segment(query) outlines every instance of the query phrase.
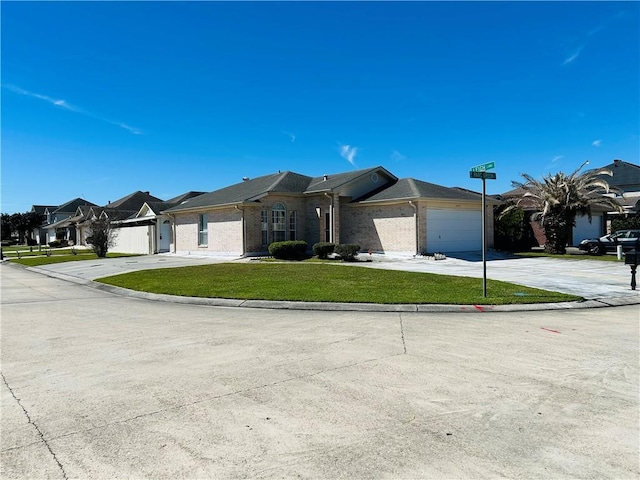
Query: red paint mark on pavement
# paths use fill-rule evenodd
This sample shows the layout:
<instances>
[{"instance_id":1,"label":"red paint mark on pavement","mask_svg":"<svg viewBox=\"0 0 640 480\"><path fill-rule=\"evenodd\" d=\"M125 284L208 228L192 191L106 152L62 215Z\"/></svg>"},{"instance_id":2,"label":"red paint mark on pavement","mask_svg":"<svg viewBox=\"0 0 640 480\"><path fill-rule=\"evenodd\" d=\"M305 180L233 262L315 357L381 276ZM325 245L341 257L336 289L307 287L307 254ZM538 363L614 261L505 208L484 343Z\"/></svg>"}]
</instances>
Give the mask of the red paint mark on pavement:
<instances>
[{"instance_id":1,"label":"red paint mark on pavement","mask_svg":"<svg viewBox=\"0 0 640 480\"><path fill-rule=\"evenodd\" d=\"M555 333L559 334L562 332L555 330L543 327L541 327L541 329Z\"/></svg>"},{"instance_id":2,"label":"red paint mark on pavement","mask_svg":"<svg viewBox=\"0 0 640 480\"><path fill-rule=\"evenodd\" d=\"M481 312L484 312L484 308L480 306L476 305L474 305L475 308Z\"/></svg>"}]
</instances>

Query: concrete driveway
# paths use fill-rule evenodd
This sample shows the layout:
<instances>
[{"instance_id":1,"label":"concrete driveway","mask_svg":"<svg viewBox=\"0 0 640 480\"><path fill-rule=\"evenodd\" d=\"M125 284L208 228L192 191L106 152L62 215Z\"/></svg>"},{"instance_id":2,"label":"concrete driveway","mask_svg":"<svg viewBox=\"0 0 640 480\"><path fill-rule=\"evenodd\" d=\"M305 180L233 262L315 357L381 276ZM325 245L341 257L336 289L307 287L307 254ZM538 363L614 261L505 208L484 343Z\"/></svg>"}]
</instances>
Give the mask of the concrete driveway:
<instances>
[{"instance_id":1,"label":"concrete driveway","mask_svg":"<svg viewBox=\"0 0 640 480\"><path fill-rule=\"evenodd\" d=\"M76 478L108 479L119 478L459 478L638 478L639 327L637 306L563 311L475 314L336 312L228 308L173 304L115 295L7 265L1 265L2 334L1 477L5 479Z\"/></svg>"},{"instance_id":2,"label":"concrete driveway","mask_svg":"<svg viewBox=\"0 0 640 480\"><path fill-rule=\"evenodd\" d=\"M630 287L630 268L622 262L607 262L595 260L568 260L549 258L517 258L490 251L487 257L487 278L500 280L522 285L577 295L587 299L602 301L607 304L621 304L640 303L640 290L632 291ZM88 280L139 270L236 261L254 261L246 258L193 256L179 256L170 254L134 257L127 257L55 264L40 267L36 270L53 274ZM433 273L483 278L481 255L465 253L454 256L449 256L444 260L430 260L420 257L392 255L361 254L360 259L370 259L370 262L359 262L357 266Z\"/></svg>"}]
</instances>

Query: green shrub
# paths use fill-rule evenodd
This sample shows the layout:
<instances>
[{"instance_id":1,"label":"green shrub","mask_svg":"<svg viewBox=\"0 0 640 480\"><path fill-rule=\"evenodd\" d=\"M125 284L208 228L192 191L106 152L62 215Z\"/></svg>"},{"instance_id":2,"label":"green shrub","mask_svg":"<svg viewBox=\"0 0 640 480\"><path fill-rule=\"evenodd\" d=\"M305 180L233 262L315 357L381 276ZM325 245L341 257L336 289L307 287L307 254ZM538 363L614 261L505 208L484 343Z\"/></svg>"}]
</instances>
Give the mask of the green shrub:
<instances>
[{"instance_id":1,"label":"green shrub","mask_svg":"<svg viewBox=\"0 0 640 480\"><path fill-rule=\"evenodd\" d=\"M270 244L268 248L271 255L277 259L296 260L302 259L306 256L307 244L305 241L283 241L281 242L274 242Z\"/></svg>"},{"instance_id":2,"label":"green shrub","mask_svg":"<svg viewBox=\"0 0 640 480\"><path fill-rule=\"evenodd\" d=\"M640 228L640 213L630 214L623 216L617 216L612 218L611 227L611 231L614 232L620 230L632 229L636 229Z\"/></svg>"},{"instance_id":3,"label":"green shrub","mask_svg":"<svg viewBox=\"0 0 640 480\"><path fill-rule=\"evenodd\" d=\"M343 261L354 261L359 252L361 248L359 244L339 244L335 246L335 253L341 257Z\"/></svg>"},{"instance_id":4,"label":"green shrub","mask_svg":"<svg viewBox=\"0 0 640 480\"><path fill-rule=\"evenodd\" d=\"M326 242L320 242L313 245L312 249L314 255L321 259L327 259L328 255L333 253L335 248L335 244Z\"/></svg>"},{"instance_id":5,"label":"green shrub","mask_svg":"<svg viewBox=\"0 0 640 480\"><path fill-rule=\"evenodd\" d=\"M63 245L62 244L60 240L55 240L48 243L49 247L54 248L59 248Z\"/></svg>"}]
</instances>

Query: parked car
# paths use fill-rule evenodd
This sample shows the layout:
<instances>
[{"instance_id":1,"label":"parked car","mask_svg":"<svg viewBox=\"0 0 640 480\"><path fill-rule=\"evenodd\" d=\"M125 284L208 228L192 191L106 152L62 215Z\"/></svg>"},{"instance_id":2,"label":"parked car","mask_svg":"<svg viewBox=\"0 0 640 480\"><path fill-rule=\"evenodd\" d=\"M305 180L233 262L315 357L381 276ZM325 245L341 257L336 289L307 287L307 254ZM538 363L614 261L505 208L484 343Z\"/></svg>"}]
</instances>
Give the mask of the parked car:
<instances>
[{"instance_id":1,"label":"parked car","mask_svg":"<svg viewBox=\"0 0 640 480\"><path fill-rule=\"evenodd\" d=\"M596 239L586 239L581 241L579 245L579 249L595 255L600 255L609 252L615 252L618 245L622 245L623 251L628 251L640 245L640 230L621 230L612 234L606 235Z\"/></svg>"},{"instance_id":2,"label":"parked car","mask_svg":"<svg viewBox=\"0 0 640 480\"><path fill-rule=\"evenodd\" d=\"M9 238L11 239L4 239L1 241L1 245L4 246L10 246L17 245L18 243L18 239L13 237Z\"/></svg>"}]
</instances>

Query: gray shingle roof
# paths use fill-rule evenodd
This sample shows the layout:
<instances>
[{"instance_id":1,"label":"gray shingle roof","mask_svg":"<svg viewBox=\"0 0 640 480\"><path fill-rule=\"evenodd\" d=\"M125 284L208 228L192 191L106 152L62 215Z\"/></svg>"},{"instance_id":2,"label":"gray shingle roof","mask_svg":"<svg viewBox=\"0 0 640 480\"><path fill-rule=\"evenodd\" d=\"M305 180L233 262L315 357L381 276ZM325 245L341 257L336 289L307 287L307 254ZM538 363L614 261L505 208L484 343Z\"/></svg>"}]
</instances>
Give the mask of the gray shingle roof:
<instances>
[{"instance_id":1,"label":"gray shingle roof","mask_svg":"<svg viewBox=\"0 0 640 480\"><path fill-rule=\"evenodd\" d=\"M422 198L459 200L480 200L481 195L464 189L446 187L411 178L405 178L399 180L391 186L356 200L355 202L367 203L396 200L406 200Z\"/></svg>"},{"instance_id":2,"label":"gray shingle roof","mask_svg":"<svg viewBox=\"0 0 640 480\"><path fill-rule=\"evenodd\" d=\"M381 169L388 173L391 178L395 179L395 176L386 171L383 167L379 166L377 167L369 168L360 170L336 174L327 175L325 181L325 176L316 177L312 178L305 192L306 193L314 193L333 190L343 185L361 177L368 175Z\"/></svg>"},{"instance_id":3,"label":"gray shingle roof","mask_svg":"<svg viewBox=\"0 0 640 480\"><path fill-rule=\"evenodd\" d=\"M150 195L149 192L137 191L108 204L104 208L109 210L138 211L145 202L163 202L163 200L157 197Z\"/></svg>"},{"instance_id":4,"label":"gray shingle roof","mask_svg":"<svg viewBox=\"0 0 640 480\"><path fill-rule=\"evenodd\" d=\"M201 195L206 193L207 192L194 191L190 191L188 192L187 192L167 200L166 199L166 203L176 205L191 198Z\"/></svg>"},{"instance_id":5,"label":"gray shingle roof","mask_svg":"<svg viewBox=\"0 0 640 480\"><path fill-rule=\"evenodd\" d=\"M614 160L614 162L601 168L611 170L613 177L607 176L602 176L603 179L607 181L610 186L614 186L620 188L625 191L637 191L640 187L640 166L621 160Z\"/></svg>"},{"instance_id":6,"label":"gray shingle roof","mask_svg":"<svg viewBox=\"0 0 640 480\"><path fill-rule=\"evenodd\" d=\"M89 206L95 206L95 204L87 201L81 198L76 198L61 205L55 209L52 213L75 213L76 209L80 206L86 205Z\"/></svg>"},{"instance_id":7,"label":"gray shingle roof","mask_svg":"<svg viewBox=\"0 0 640 480\"><path fill-rule=\"evenodd\" d=\"M229 205L242 203L256 201L268 193L297 193L301 194L306 188L311 180L311 178L294 172L287 171L267 175L248 180L208 193L194 197L175 207L166 210L170 213L202 207Z\"/></svg>"}]
</instances>

